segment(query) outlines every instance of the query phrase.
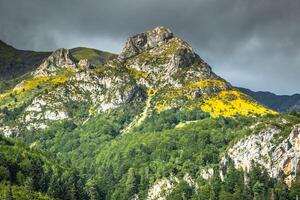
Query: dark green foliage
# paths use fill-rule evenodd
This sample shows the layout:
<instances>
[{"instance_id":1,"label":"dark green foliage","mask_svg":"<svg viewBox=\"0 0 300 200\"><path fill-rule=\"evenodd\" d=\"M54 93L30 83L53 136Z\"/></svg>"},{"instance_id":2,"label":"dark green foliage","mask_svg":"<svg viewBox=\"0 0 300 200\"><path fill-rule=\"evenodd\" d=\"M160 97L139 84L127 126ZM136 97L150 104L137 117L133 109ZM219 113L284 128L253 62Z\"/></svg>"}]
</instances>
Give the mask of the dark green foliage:
<instances>
[{"instance_id":1,"label":"dark green foliage","mask_svg":"<svg viewBox=\"0 0 300 200\"><path fill-rule=\"evenodd\" d=\"M172 192L168 197L169 200L178 199L189 199L194 195L194 191L193 188L188 185L189 184L183 181L179 182L181 183L178 183Z\"/></svg>"},{"instance_id":2,"label":"dark green foliage","mask_svg":"<svg viewBox=\"0 0 300 200\"><path fill-rule=\"evenodd\" d=\"M298 197L299 200L300 196L300 182L296 181L298 182L293 182L290 189L289 194L289 198L292 199L296 199Z\"/></svg>"},{"instance_id":3,"label":"dark green foliage","mask_svg":"<svg viewBox=\"0 0 300 200\"><path fill-rule=\"evenodd\" d=\"M27 149L22 145L13 141L12 139L4 138L1 134L0 139L0 191L6 189L6 199L14 199L14 197L19 195L19 193L12 192L11 186L22 187L23 189L19 191L26 191L33 194L36 192L46 193L53 197L61 199L75 199L79 200L83 199L87 199L84 189L83 180L82 178L78 176L78 172L55 164L55 162L45 158L42 152L31 150L33 149ZM36 199L33 195L31 199ZM0 197L3 197L0 192Z\"/></svg>"},{"instance_id":4,"label":"dark green foliage","mask_svg":"<svg viewBox=\"0 0 300 200\"><path fill-rule=\"evenodd\" d=\"M280 126L276 124L277 117L269 116L258 118L209 118L204 112L173 109L159 113L153 113L138 127L126 134L121 134L121 130L125 128L143 109L144 103L136 103L91 117L84 125L78 125L72 121L62 121L52 124L48 129L24 133L20 139L34 150L42 149L48 152L48 158L53 159L65 166L72 167L76 166L78 170L74 169L67 173L43 167L43 173L39 173L42 163L36 162L24 163L24 167L28 165L32 172L28 179L27 173L17 173L13 180L17 184L22 185L32 191L44 191L51 196L66 199L130 199L138 193L139 199L145 199L149 189L157 180L174 176L178 178L180 182L174 182L174 188L167 199L210 199L214 200L227 199L268 199L273 195L275 199L282 199L290 195L287 189L282 181L271 180L265 170L254 164L249 174L234 168L233 163L229 162L226 169L221 169L224 173L224 182L217 172L208 180L204 181L201 177L199 169L209 167L218 172L220 159L232 144L242 138L252 133L248 127L258 122L264 122L264 126L257 126L255 132L269 126ZM200 187L197 191L182 179L186 174L190 175ZM77 116L84 114L80 106L75 104L69 104L68 110ZM293 124L298 122L297 117L288 116L293 123L286 125L288 131ZM284 132L286 127L280 127ZM5 172L2 177L6 177Z\"/></svg>"},{"instance_id":5,"label":"dark green foliage","mask_svg":"<svg viewBox=\"0 0 300 200\"><path fill-rule=\"evenodd\" d=\"M205 113L200 110L194 110L190 111L186 110L180 110L176 108L159 113L154 112L150 117L148 117L142 125L138 127L136 131L146 132L155 131L160 131L169 129L173 129L175 126L181 122L199 120L209 117L210 116L206 113Z\"/></svg>"},{"instance_id":6,"label":"dark green foliage","mask_svg":"<svg viewBox=\"0 0 300 200\"><path fill-rule=\"evenodd\" d=\"M235 120L231 119L226 119L221 118L217 120L207 118L198 122L192 123L178 129L166 130L159 132L133 133L122 136L122 139L107 144L98 156L97 162L100 166L98 173L100 175L105 174L107 167L112 168L113 177L109 177L110 181L115 179L115 186L106 191L109 198L111 194L110 191L114 191L113 194L119 193L124 194L120 188L125 184L124 177L127 177L131 169L135 169L135 172L141 180L137 191L142 195L146 195L144 189L153 184L154 181L163 177L168 177L172 174L181 177L186 173L194 175L198 173L199 167L211 164L218 164L222 147L226 146L234 136L233 130L229 127L238 128ZM213 192L216 200L217 195L221 189L219 185L215 184L210 186L210 190L213 195ZM106 176L101 176L99 183L100 186ZM214 178L219 181L219 177ZM142 177L148 177L146 180ZM107 179L104 183L108 181Z\"/></svg>"},{"instance_id":7,"label":"dark green foliage","mask_svg":"<svg viewBox=\"0 0 300 200\"><path fill-rule=\"evenodd\" d=\"M290 111L290 115L292 115L296 117L300 117L300 112L298 112L294 110L291 112Z\"/></svg>"},{"instance_id":8,"label":"dark green foliage","mask_svg":"<svg viewBox=\"0 0 300 200\"><path fill-rule=\"evenodd\" d=\"M0 113L2 113L4 117L3 118L2 120L4 123L10 121L14 121L19 114L23 111L26 105L24 103L22 106L12 109L7 109L9 108L5 107L2 109L0 109Z\"/></svg>"}]
</instances>

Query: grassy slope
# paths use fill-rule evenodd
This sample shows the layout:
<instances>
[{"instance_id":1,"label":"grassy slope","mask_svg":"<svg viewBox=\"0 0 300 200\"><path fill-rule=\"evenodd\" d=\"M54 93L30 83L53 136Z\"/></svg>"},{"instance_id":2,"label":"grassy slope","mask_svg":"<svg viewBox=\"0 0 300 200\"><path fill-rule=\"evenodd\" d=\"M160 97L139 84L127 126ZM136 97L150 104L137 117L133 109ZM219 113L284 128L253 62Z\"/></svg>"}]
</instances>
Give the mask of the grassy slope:
<instances>
[{"instance_id":1,"label":"grassy slope","mask_svg":"<svg viewBox=\"0 0 300 200\"><path fill-rule=\"evenodd\" d=\"M83 47L79 47L71 49L71 52L72 54L78 61L82 59L86 59L90 61L91 63L92 64L98 66L96 65L101 65L108 61L109 60L116 57L116 55L108 52L102 51L95 49Z\"/></svg>"}]
</instances>

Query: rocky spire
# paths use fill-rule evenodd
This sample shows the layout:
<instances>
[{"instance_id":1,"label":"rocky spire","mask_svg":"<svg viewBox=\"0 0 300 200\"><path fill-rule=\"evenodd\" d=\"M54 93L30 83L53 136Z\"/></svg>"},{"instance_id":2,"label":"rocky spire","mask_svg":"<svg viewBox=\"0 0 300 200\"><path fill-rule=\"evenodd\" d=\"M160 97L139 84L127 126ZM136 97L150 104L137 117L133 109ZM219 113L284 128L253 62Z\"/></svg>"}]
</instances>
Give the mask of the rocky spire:
<instances>
[{"instance_id":1,"label":"rocky spire","mask_svg":"<svg viewBox=\"0 0 300 200\"><path fill-rule=\"evenodd\" d=\"M37 70L33 73L35 77L47 76L56 75L56 73L60 68L64 68L68 67L75 71L77 70L75 58L72 56L68 49L67 49L62 48L55 51L39 66Z\"/></svg>"},{"instance_id":2,"label":"rocky spire","mask_svg":"<svg viewBox=\"0 0 300 200\"><path fill-rule=\"evenodd\" d=\"M120 58L122 59L131 57L141 52L141 51L148 50L166 43L172 38L173 38L173 34L168 28L161 26L159 26L149 31L137 34L129 38L126 43L124 47L122 52L119 57Z\"/></svg>"}]
</instances>

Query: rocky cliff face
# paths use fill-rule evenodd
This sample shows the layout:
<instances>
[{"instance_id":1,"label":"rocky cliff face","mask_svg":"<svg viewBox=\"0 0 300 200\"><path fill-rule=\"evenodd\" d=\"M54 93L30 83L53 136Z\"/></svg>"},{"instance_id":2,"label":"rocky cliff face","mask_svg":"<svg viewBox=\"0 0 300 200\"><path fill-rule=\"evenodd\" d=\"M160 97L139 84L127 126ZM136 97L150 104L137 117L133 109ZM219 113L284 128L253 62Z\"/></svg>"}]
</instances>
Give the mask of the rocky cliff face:
<instances>
[{"instance_id":1,"label":"rocky cliff face","mask_svg":"<svg viewBox=\"0 0 300 200\"><path fill-rule=\"evenodd\" d=\"M250 170L253 163L257 163L267 169L268 172L271 177L276 178L282 173L284 175L286 183L290 186L300 168L300 124L293 127L289 135L285 138L280 137L281 130L275 127L269 128L261 131L256 134L248 136L237 143L231 148L228 151L228 157L233 160L236 167L241 168L246 171ZM223 163L226 163L226 159L224 156ZM282 141L278 143L275 138Z\"/></svg>"},{"instance_id":2,"label":"rocky cliff face","mask_svg":"<svg viewBox=\"0 0 300 200\"><path fill-rule=\"evenodd\" d=\"M70 53L68 49L63 49L63 48L55 51L37 68L38 69L34 71L33 74L34 77L44 77L57 75L58 72L64 68L68 68L72 70L73 71L77 71L77 68L76 63L74 58Z\"/></svg>"},{"instance_id":3,"label":"rocky cliff face","mask_svg":"<svg viewBox=\"0 0 300 200\"><path fill-rule=\"evenodd\" d=\"M173 39L173 33L168 29L164 27L157 27L152 30L148 31L149 32L140 33L129 38L124 47L122 52L119 57L121 59L126 59L138 54L146 50L149 50L167 43L172 37Z\"/></svg>"}]
</instances>

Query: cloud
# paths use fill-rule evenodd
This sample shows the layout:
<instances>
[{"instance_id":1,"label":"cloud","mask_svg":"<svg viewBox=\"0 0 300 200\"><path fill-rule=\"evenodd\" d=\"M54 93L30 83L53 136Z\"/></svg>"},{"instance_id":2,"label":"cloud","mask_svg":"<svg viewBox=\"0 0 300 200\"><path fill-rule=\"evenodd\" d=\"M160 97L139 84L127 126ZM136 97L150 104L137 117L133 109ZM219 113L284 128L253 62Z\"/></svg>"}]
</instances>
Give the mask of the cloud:
<instances>
[{"instance_id":1,"label":"cloud","mask_svg":"<svg viewBox=\"0 0 300 200\"><path fill-rule=\"evenodd\" d=\"M130 35L147 30L159 25L170 27L174 33L189 42L200 56L210 63L214 70L233 84L257 90L268 90L282 94L300 93L299 80L300 68L299 64L300 48L300 28L298 24L300 19L300 2L293 0L193 0L186 1L182 0L112 0L108 1L100 0L28 0L24 1L14 0L0 0L0 39L22 49L51 50L61 47L71 48L77 46L87 46L119 53L126 39Z\"/></svg>"}]
</instances>

